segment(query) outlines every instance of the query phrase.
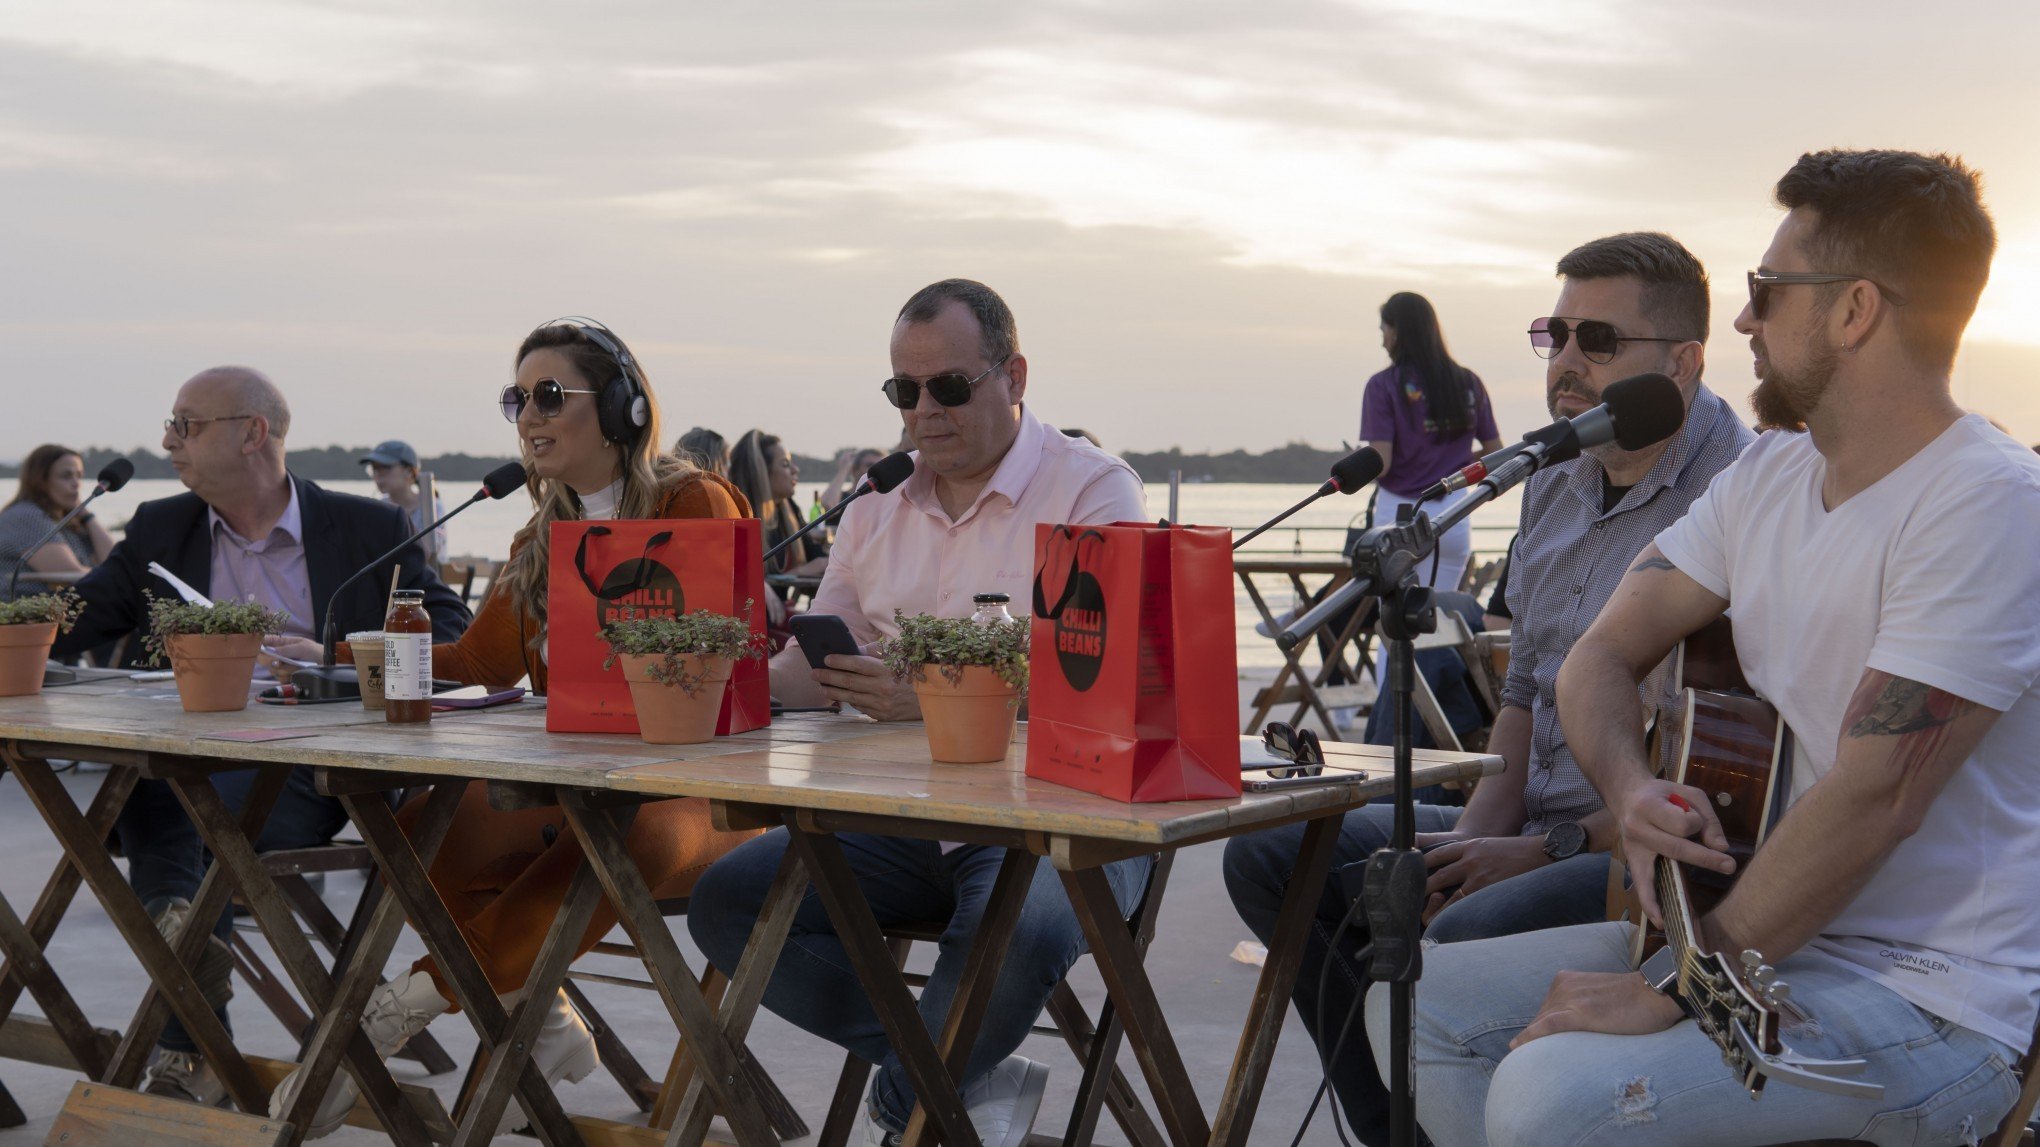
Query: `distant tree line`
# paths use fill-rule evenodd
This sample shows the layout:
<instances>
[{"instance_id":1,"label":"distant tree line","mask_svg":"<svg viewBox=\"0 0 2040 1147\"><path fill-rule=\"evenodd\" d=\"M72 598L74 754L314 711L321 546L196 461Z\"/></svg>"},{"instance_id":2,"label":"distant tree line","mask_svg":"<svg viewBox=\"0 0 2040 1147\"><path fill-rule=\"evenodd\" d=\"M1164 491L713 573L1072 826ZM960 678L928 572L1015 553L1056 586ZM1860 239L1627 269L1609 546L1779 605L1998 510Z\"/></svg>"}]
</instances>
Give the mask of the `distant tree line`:
<instances>
[{"instance_id":1,"label":"distant tree line","mask_svg":"<svg viewBox=\"0 0 2040 1147\"><path fill-rule=\"evenodd\" d=\"M1184 453L1179 447L1160 452L1126 452L1121 455L1146 482L1167 482L1170 471L1181 470L1185 480L1246 483L1315 483L1323 480L1331 465L1346 452L1294 442L1259 454L1238 450L1225 453ZM294 473L317 482L364 478L366 473L358 461L371 447L332 447L289 451L286 461ZM475 481L512 458L454 453L422 458L423 465L441 481ZM84 451L88 478L113 457L124 455L134 464L136 479L174 479L177 475L165 457L143 447L124 452L94 446ZM826 482L834 473L835 459L794 455L804 481ZM0 463L0 478L13 478L19 473L15 463Z\"/></svg>"}]
</instances>

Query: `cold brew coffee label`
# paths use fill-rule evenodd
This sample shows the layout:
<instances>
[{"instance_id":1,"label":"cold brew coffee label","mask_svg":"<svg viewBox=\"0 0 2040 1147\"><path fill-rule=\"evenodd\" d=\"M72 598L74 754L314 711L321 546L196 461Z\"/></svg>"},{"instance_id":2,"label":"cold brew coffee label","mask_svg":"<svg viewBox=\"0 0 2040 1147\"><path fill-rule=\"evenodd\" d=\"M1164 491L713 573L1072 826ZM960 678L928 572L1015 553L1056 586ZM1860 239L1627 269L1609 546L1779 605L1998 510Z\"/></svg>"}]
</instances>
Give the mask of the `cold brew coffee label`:
<instances>
[{"instance_id":1,"label":"cold brew coffee label","mask_svg":"<svg viewBox=\"0 0 2040 1147\"><path fill-rule=\"evenodd\" d=\"M387 701L427 700L431 696L431 634L389 633L384 638L383 692Z\"/></svg>"}]
</instances>

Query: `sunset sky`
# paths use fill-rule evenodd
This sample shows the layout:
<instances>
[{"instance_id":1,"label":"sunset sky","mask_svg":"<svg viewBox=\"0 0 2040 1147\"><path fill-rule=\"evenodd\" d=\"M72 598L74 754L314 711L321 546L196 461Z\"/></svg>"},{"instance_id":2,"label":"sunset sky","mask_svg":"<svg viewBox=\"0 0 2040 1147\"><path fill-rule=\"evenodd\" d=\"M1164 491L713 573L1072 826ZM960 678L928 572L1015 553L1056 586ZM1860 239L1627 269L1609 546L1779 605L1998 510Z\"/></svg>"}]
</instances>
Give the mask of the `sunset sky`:
<instances>
[{"instance_id":1,"label":"sunset sky","mask_svg":"<svg viewBox=\"0 0 2040 1147\"><path fill-rule=\"evenodd\" d=\"M0 235L7 271L0 322L13 371L0 459L45 442L153 447L177 383L208 364L247 363L271 373L294 403L298 447L408 437L424 452L509 453L514 438L492 401L528 328L562 313L598 316L631 342L661 395L668 430L766 428L809 455L895 439L899 421L879 395L891 317L909 292L942 276L982 278L1013 304L1032 369L1032 405L1049 422L1090 427L1118 450L1266 448L1297 438L1325 447L1356 435L1361 383L1382 365L1375 308L1399 288L1431 296L1457 354L1489 382L1507 437L1542 423L1541 370L1521 332L1555 297L1552 262L1575 243L1617 230L1665 229L1696 250L1718 288L1707 378L1741 405L1751 384L1749 349L1729 326L1777 219L1769 188L1802 151L1834 145L1959 151L1984 173L2002 250L1956 376L1958 398L2040 442L2040 35L2040 4L1474 2L1222 3L538 3L525 0L10 0L0 21Z\"/></svg>"}]
</instances>

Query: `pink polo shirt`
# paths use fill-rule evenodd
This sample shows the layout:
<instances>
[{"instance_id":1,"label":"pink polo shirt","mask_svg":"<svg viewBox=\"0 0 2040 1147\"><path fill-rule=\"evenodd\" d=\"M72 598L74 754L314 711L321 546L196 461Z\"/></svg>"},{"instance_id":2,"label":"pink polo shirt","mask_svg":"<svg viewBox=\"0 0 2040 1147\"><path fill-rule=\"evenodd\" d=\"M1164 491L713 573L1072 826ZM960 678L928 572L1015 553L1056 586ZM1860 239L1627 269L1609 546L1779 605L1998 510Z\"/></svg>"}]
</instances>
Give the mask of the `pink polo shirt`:
<instances>
[{"instance_id":1,"label":"pink polo shirt","mask_svg":"<svg viewBox=\"0 0 2040 1147\"><path fill-rule=\"evenodd\" d=\"M893 611L962 618L973 613L972 595L991 592L1007 593L1014 617L1025 617L1030 604L1036 523L1092 524L1146 520L1143 486L1134 471L1121 459L1038 421L1023 403L1018 437L975 502L953 521L936 498L933 473L919 469L891 494L860 497L845 513L811 612L841 616L860 644L897 635Z\"/></svg>"}]
</instances>

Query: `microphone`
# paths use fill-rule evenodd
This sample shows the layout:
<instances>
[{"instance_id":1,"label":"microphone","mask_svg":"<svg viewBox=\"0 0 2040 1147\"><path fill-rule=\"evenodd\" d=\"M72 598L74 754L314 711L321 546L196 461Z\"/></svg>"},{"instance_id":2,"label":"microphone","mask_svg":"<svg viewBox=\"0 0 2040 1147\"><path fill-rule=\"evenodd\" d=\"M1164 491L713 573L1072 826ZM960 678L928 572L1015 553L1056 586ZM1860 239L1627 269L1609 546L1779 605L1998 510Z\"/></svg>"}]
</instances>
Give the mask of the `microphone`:
<instances>
[{"instance_id":1,"label":"microphone","mask_svg":"<svg viewBox=\"0 0 2040 1147\"><path fill-rule=\"evenodd\" d=\"M26 549L12 567L8 583L8 596L11 600L17 595L18 581L30 557L39 551L80 515L98 496L119 490L133 477L134 464L125 457L117 457L105 465L98 474L93 490L31 546Z\"/></svg>"},{"instance_id":2,"label":"microphone","mask_svg":"<svg viewBox=\"0 0 2040 1147\"><path fill-rule=\"evenodd\" d=\"M851 502L868 493L887 493L911 476L915 468L915 461L908 453L896 451L873 465L867 472L854 491L840 500L835 506L765 552L764 561L768 563L795 542L817 528L838 518Z\"/></svg>"},{"instance_id":3,"label":"microphone","mask_svg":"<svg viewBox=\"0 0 2040 1147\"><path fill-rule=\"evenodd\" d=\"M1576 457L1584 450L1612 441L1625 450L1638 450L1669 438L1684 423L1684 404L1675 383L1661 373L1647 373L1610 384L1603 393L1603 403L1572 419L1563 419L1525 435L1523 441L1491 453L1430 487L1418 499L1419 503L1445 496L1481 481L1521 455L1543 447L1543 454L1533 470Z\"/></svg>"},{"instance_id":4,"label":"microphone","mask_svg":"<svg viewBox=\"0 0 2040 1147\"><path fill-rule=\"evenodd\" d=\"M299 698L310 700L323 700L359 696L358 676L354 668L335 665L339 623L333 607L347 589L383 564L437 529L452 518L480 501L500 499L525 485L527 478L525 467L519 462L510 462L492 471L483 479L481 488L470 497L390 550L371 561L342 582L329 597L326 621L322 635L323 652L321 665L297 670L291 677Z\"/></svg>"},{"instance_id":5,"label":"microphone","mask_svg":"<svg viewBox=\"0 0 2040 1147\"><path fill-rule=\"evenodd\" d=\"M1328 478L1310 495L1234 542L1231 548L1235 550L1317 500L1335 493L1351 494L1378 478L1385 467L1381 455L1371 447L1363 446L1333 463Z\"/></svg>"}]
</instances>

